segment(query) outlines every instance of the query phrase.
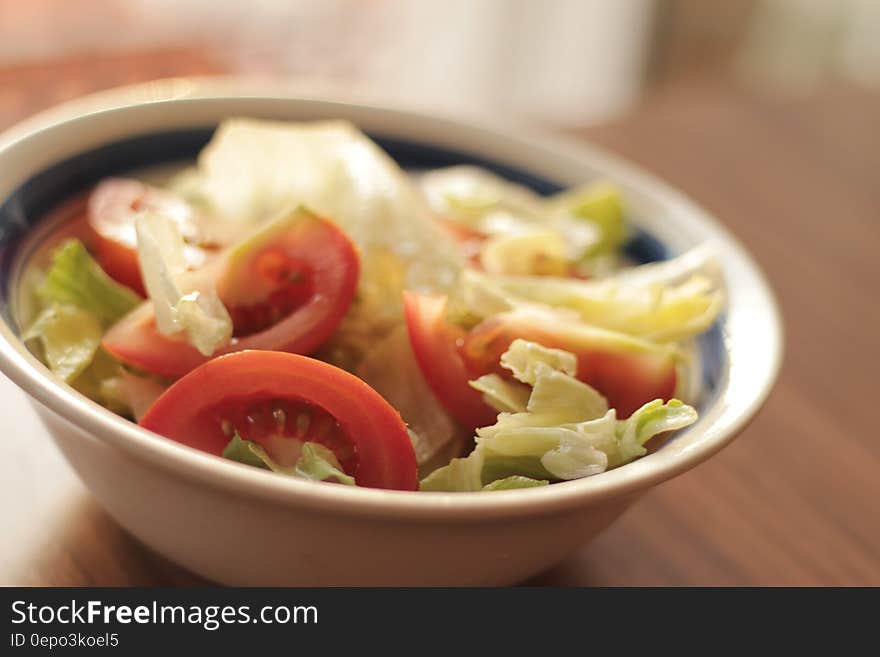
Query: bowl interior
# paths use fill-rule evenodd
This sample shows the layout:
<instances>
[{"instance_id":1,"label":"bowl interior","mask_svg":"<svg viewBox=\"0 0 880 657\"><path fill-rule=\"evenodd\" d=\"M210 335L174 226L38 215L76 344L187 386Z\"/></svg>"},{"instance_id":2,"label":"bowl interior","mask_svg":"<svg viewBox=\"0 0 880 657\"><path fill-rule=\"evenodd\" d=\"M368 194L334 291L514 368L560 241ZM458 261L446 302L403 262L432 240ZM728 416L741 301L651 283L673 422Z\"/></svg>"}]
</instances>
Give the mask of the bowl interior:
<instances>
[{"instance_id":1,"label":"bowl interior","mask_svg":"<svg viewBox=\"0 0 880 657\"><path fill-rule=\"evenodd\" d=\"M555 141L515 136L435 117L377 107L279 97L235 97L196 90L186 98L163 98L147 103L131 92L104 100L100 110L73 108L60 120L56 115L25 135L0 141L0 315L3 319L0 355L4 371L37 399L86 430L133 449L157 463L173 455L171 466L183 471L201 463L205 480L225 471L230 485L252 484L254 490L277 496L292 490L328 504L362 503L378 509L398 503L398 511L450 513L467 508L474 513L487 509L527 510L525 499L567 501L595 493L603 495L642 488L683 471L720 449L760 406L775 378L781 353L781 335L776 306L763 277L736 241L713 219L674 190L633 167L599 151ZM626 250L638 262L658 261L704 241L714 242L728 285L728 309L711 330L699 338L700 422L678 433L655 452L626 466L589 478L533 490L478 494L420 494L362 490L351 491L265 475L156 437L80 398L68 388L51 380L47 370L26 353L17 337L19 329L15 314L19 275L40 234L39 223L52 208L106 176L158 165L193 160L221 119L230 116L297 119L345 118L359 125L407 170L475 163L545 195L602 176L621 185L636 231Z\"/></svg>"},{"instance_id":2,"label":"bowl interior","mask_svg":"<svg viewBox=\"0 0 880 657\"><path fill-rule=\"evenodd\" d=\"M48 230L34 230L55 208L108 176L137 172L144 168L177 163L191 163L210 139L216 126L163 131L120 140L74 155L52 165L26 180L0 206L0 226L6 227L0 238L4 247L0 253L0 278L7 283L0 288L0 314L9 325L22 330L18 281L33 252L39 247ZM369 132L371 137L405 169L415 171L464 164L484 167L509 180L526 186L543 196L562 191L566 185L521 168L469 152ZM711 403L727 363L720 331L723 316L711 330L698 338L696 365L699 369L699 386L692 386L693 401L699 408ZM675 255L675 251L650 232L637 226L625 248L628 258L638 263L659 261Z\"/></svg>"}]
</instances>

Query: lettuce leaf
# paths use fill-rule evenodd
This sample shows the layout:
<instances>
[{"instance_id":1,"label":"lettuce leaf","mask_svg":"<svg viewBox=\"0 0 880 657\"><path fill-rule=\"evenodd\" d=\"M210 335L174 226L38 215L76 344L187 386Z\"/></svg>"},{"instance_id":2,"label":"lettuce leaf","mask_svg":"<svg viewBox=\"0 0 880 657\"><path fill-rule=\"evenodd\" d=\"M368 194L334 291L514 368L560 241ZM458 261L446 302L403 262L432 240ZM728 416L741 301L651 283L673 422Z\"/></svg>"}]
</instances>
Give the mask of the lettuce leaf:
<instances>
[{"instance_id":1,"label":"lettuce leaf","mask_svg":"<svg viewBox=\"0 0 880 657\"><path fill-rule=\"evenodd\" d=\"M91 313L73 305L53 303L41 311L34 321L23 333L22 339L26 341L38 340L42 356L45 363L54 374L66 382L71 382L88 367L100 345L103 332L101 324Z\"/></svg>"},{"instance_id":2,"label":"lettuce leaf","mask_svg":"<svg viewBox=\"0 0 880 657\"><path fill-rule=\"evenodd\" d=\"M185 334L188 341L203 355L210 356L220 347L228 343L232 336L232 320L213 287L199 289L188 274L184 252L185 242L176 223L168 217L145 211L136 218L138 242L138 258L146 288L155 312L157 328L165 335Z\"/></svg>"},{"instance_id":3,"label":"lettuce leaf","mask_svg":"<svg viewBox=\"0 0 880 657\"><path fill-rule=\"evenodd\" d=\"M529 387L517 382L505 379L494 373L490 373L468 383L471 387L483 393L483 400L499 412L525 412L530 393Z\"/></svg>"},{"instance_id":4,"label":"lettuce leaf","mask_svg":"<svg viewBox=\"0 0 880 657\"><path fill-rule=\"evenodd\" d=\"M527 187L513 183L487 170L478 167L463 165L430 171L418 177L419 184L432 209L439 216L491 237L481 248L481 261L486 270L493 273L548 274L562 274L594 250L600 238L596 227L568 213L555 211L550 203Z\"/></svg>"},{"instance_id":5,"label":"lettuce leaf","mask_svg":"<svg viewBox=\"0 0 880 657\"><path fill-rule=\"evenodd\" d=\"M597 229L598 237L587 255L592 256L616 252L623 244L628 235L621 192L615 185L607 181L598 181L588 185L565 191L549 199L548 203L552 213L564 216L575 216L592 224Z\"/></svg>"},{"instance_id":6,"label":"lettuce leaf","mask_svg":"<svg viewBox=\"0 0 880 657\"><path fill-rule=\"evenodd\" d=\"M465 492L482 490L483 486L482 474L483 468L483 455L481 451L475 449L468 457L452 459L446 466L439 468L421 480L419 489L423 491L454 491Z\"/></svg>"},{"instance_id":7,"label":"lettuce leaf","mask_svg":"<svg viewBox=\"0 0 880 657\"><path fill-rule=\"evenodd\" d=\"M104 327L110 326L137 306L141 301L140 297L130 289L116 282L105 273L78 239L69 239L62 243L53 253L51 263L41 284L37 290L37 295L44 305L61 304L77 308L89 313Z\"/></svg>"},{"instance_id":8,"label":"lettuce leaf","mask_svg":"<svg viewBox=\"0 0 880 657\"><path fill-rule=\"evenodd\" d=\"M504 209L521 216L530 217L540 216L542 209L542 199L529 188L513 183L482 168L468 165L459 165L426 172L418 177L419 186L435 213L455 221L473 226L476 221L490 212Z\"/></svg>"},{"instance_id":9,"label":"lettuce leaf","mask_svg":"<svg viewBox=\"0 0 880 657\"><path fill-rule=\"evenodd\" d=\"M99 348L95 353L88 367L71 382L72 387L84 395L108 409L120 415L131 416L131 409L128 400L119 384L124 371L120 363L103 348Z\"/></svg>"},{"instance_id":10,"label":"lettuce leaf","mask_svg":"<svg viewBox=\"0 0 880 657\"><path fill-rule=\"evenodd\" d=\"M484 270L490 275L512 275L565 276L569 270L570 264L566 240L560 233L548 228L538 228L491 236L482 246L480 252L480 261Z\"/></svg>"},{"instance_id":11,"label":"lettuce leaf","mask_svg":"<svg viewBox=\"0 0 880 657\"><path fill-rule=\"evenodd\" d=\"M557 371L573 376L577 369L577 359L575 355L560 349L547 348L540 344L522 339L515 339L502 355L500 360L501 366L510 371L516 379L524 383L534 385L540 375L550 371Z\"/></svg>"},{"instance_id":12,"label":"lettuce leaf","mask_svg":"<svg viewBox=\"0 0 880 657\"><path fill-rule=\"evenodd\" d=\"M513 475L502 479L498 479L490 483L483 486L482 490L486 491L497 490L509 490L521 488L528 488L545 486L549 484L548 479L540 480L518 475Z\"/></svg>"},{"instance_id":13,"label":"lettuce leaf","mask_svg":"<svg viewBox=\"0 0 880 657\"><path fill-rule=\"evenodd\" d=\"M244 439L236 432L222 452L223 457L238 462L286 475L318 481L333 481L347 485L356 485L354 478L344 473L336 457L331 450L318 443L306 442L302 444L300 455L294 466L286 467L278 464L268 454L263 447L255 442Z\"/></svg>"}]
</instances>

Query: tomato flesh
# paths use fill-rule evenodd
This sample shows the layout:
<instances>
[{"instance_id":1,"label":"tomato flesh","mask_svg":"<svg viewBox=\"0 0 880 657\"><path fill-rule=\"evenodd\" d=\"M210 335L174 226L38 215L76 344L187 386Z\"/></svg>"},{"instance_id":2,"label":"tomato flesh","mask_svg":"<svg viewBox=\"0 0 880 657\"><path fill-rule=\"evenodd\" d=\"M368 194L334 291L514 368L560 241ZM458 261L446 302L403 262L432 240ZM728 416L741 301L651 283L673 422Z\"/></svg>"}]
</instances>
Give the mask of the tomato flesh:
<instances>
[{"instance_id":1,"label":"tomato flesh","mask_svg":"<svg viewBox=\"0 0 880 657\"><path fill-rule=\"evenodd\" d=\"M170 192L153 187L133 179L109 178L98 184L89 196L87 213L93 249L101 266L112 278L134 290L142 296L146 296L137 256L137 238L135 222L138 213L145 210L159 213L172 219L188 242L196 240L197 230L193 211L185 201ZM188 264L193 267L198 267L204 262L205 256L204 250L194 244L188 243L185 252Z\"/></svg>"},{"instance_id":2,"label":"tomato flesh","mask_svg":"<svg viewBox=\"0 0 880 657\"><path fill-rule=\"evenodd\" d=\"M210 266L206 276L215 276L217 293L233 319L233 340L214 355L250 349L274 350L308 354L318 349L333 332L353 301L359 274L359 263L356 249L346 235L330 221L313 215L304 215L290 229L273 236L271 240L245 249L235 247ZM209 359L181 338L165 336L157 331L151 302L147 302L111 328L104 337L103 346L122 361L166 378L178 378Z\"/></svg>"},{"instance_id":3,"label":"tomato flesh","mask_svg":"<svg viewBox=\"0 0 880 657\"><path fill-rule=\"evenodd\" d=\"M197 368L171 386L148 410L140 422L141 426L181 443L218 456L236 432L243 438L257 442L282 465L294 465L303 442L318 442L334 452L345 472L354 477L359 486L416 491L418 484L416 458L406 427L399 415L378 393L358 378L329 364L300 355L269 351L243 351L213 359Z\"/></svg>"}]
</instances>

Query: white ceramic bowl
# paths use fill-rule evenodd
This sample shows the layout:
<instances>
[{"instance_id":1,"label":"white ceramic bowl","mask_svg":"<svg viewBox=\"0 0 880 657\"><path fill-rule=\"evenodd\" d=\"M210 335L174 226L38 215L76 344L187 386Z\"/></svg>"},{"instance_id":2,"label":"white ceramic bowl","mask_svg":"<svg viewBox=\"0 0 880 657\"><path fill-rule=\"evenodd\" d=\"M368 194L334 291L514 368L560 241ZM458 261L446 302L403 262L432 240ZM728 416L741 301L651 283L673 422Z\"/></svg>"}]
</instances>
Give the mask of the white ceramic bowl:
<instances>
[{"instance_id":1,"label":"white ceramic bowl","mask_svg":"<svg viewBox=\"0 0 880 657\"><path fill-rule=\"evenodd\" d=\"M169 80L98 94L39 115L0 136L0 299L5 322L0 325L0 364L4 373L28 393L55 442L100 503L124 528L166 557L211 580L231 584L270 585L496 585L516 582L547 568L596 535L652 486L694 467L730 442L762 404L777 375L782 349L779 313L766 282L743 248L718 222L677 192L638 169L592 147L460 123L437 117L368 105L303 99L286 94L280 87L233 81ZM561 185L577 184L601 174L622 185L637 225L673 252L708 240L715 243L728 286L728 308L705 347L709 392L701 403L701 420L641 460L599 475L543 488L480 494L419 493L356 489L277 476L199 452L142 429L104 409L60 383L22 346L12 314L16 279L36 215L61 196L127 166L154 163L193 154L209 128L227 116L298 119L348 118L370 133L392 138L399 154L416 150L418 161L440 165L466 155Z\"/></svg>"}]
</instances>

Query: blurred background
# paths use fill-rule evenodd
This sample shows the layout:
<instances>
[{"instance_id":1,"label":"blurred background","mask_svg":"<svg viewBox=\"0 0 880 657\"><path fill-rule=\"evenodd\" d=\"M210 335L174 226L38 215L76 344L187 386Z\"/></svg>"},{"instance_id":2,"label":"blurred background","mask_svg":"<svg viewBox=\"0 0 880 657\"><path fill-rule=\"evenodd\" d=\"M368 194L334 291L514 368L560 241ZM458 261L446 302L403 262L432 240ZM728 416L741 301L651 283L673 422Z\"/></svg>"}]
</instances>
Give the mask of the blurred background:
<instances>
[{"instance_id":1,"label":"blurred background","mask_svg":"<svg viewBox=\"0 0 880 657\"><path fill-rule=\"evenodd\" d=\"M647 95L674 85L701 80L787 94L808 94L823 85L842 83L870 87L880 87L880 4L874 0L733 0L715 3L698 0L443 0L250 0L244 3L209 0L0 0L0 122L7 123L36 107L101 87L160 76L228 72L287 75L302 82L304 88L354 90L397 102L461 114L490 115L498 113L566 126L606 121L628 111Z\"/></svg>"},{"instance_id":2,"label":"blurred background","mask_svg":"<svg viewBox=\"0 0 880 657\"><path fill-rule=\"evenodd\" d=\"M346 93L468 117L518 119L600 144L656 172L713 212L752 252L777 293L786 323L786 360L775 392L750 428L719 456L651 492L602 536L533 584L672 585L683 584L880 585L880 450L876 420L880 207L880 0L246 0L0 0L0 129L52 104L96 90L160 77L233 73L287 76L307 94ZM0 442L0 492L18 503L7 508L5 538L0 544L0 584L181 584L196 580L134 542L100 510L38 427L20 392L4 379L0 395L0 412L29 413L17 439Z\"/></svg>"}]
</instances>

